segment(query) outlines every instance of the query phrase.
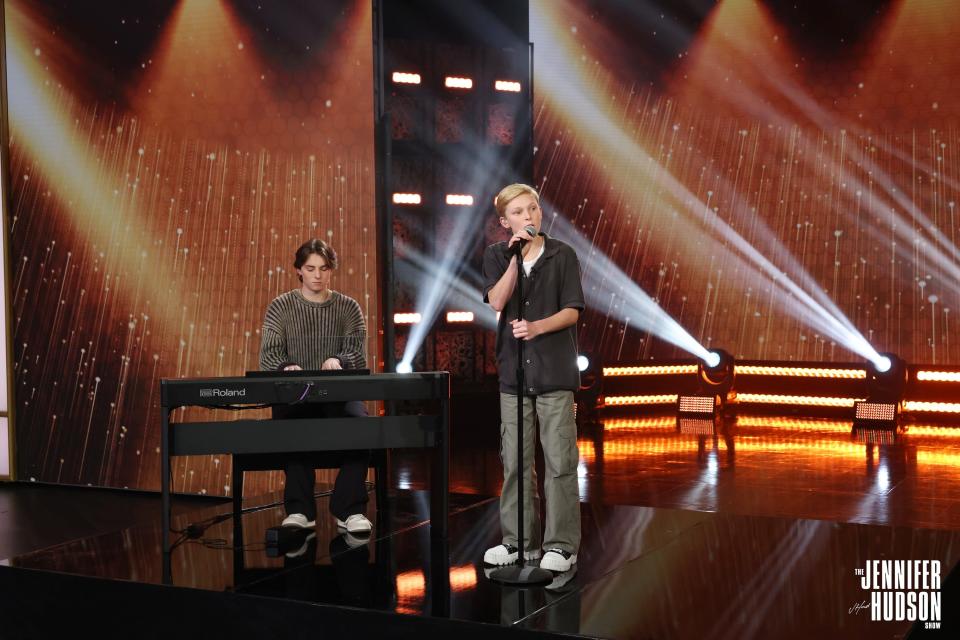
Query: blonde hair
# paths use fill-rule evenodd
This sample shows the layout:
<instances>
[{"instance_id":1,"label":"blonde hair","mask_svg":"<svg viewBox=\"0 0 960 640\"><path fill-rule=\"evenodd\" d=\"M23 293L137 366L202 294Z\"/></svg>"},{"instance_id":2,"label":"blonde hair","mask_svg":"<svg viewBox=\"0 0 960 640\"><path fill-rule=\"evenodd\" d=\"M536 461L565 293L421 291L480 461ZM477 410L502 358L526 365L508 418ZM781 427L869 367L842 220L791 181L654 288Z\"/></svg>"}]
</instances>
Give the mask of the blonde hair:
<instances>
[{"instance_id":1,"label":"blonde hair","mask_svg":"<svg viewBox=\"0 0 960 640\"><path fill-rule=\"evenodd\" d=\"M495 198L495 206L499 217L504 217L507 204L516 198L524 194L530 194L539 204L539 194L534 188L528 185L520 183L514 183L503 188Z\"/></svg>"}]
</instances>

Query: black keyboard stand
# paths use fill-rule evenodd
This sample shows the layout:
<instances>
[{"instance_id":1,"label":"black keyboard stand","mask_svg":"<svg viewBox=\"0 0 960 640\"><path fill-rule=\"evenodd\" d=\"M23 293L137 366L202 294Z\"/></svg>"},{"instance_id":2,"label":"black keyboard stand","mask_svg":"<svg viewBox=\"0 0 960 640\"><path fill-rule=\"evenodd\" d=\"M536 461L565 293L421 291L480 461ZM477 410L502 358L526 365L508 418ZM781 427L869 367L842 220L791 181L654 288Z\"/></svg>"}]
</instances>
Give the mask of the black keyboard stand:
<instances>
[{"instance_id":1,"label":"black keyboard stand","mask_svg":"<svg viewBox=\"0 0 960 640\"><path fill-rule=\"evenodd\" d=\"M424 372L408 374L343 375L318 377L288 376L256 378L161 379L161 462L163 582L172 585L170 533L171 460L172 456L223 454L274 454L365 449L431 448L430 512L431 540L446 549L448 532L450 378L448 372ZM423 400L426 413L419 415L322 418L324 428L317 428L317 419L242 419L218 422L174 422L171 418L177 409L188 407L222 408L243 405L253 407L304 402L344 402L353 400L368 401ZM378 499L387 495L386 487L377 487ZM434 585L441 597L444 592L441 584ZM235 506L242 496L233 496ZM378 477L378 485L387 481Z\"/></svg>"}]
</instances>

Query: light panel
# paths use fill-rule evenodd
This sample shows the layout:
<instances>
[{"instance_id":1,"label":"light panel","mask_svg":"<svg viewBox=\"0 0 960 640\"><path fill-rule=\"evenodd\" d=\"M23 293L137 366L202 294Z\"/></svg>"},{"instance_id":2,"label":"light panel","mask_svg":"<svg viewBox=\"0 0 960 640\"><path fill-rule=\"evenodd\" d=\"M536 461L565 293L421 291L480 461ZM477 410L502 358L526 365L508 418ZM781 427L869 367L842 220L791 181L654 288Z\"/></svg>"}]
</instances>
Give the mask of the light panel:
<instances>
[{"instance_id":1,"label":"light panel","mask_svg":"<svg viewBox=\"0 0 960 640\"><path fill-rule=\"evenodd\" d=\"M449 323L468 323L474 321L474 313L469 311L449 311L446 315L446 321Z\"/></svg>"},{"instance_id":2,"label":"light panel","mask_svg":"<svg viewBox=\"0 0 960 640\"><path fill-rule=\"evenodd\" d=\"M461 89L472 89L473 85L473 81L472 78L451 76L446 76L444 79L444 84L446 88Z\"/></svg>"},{"instance_id":3,"label":"light panel","mask_svg":"<svg viewBox=\"0 0 960 640\"><path fill-rule=\"evenodd\" d=\"M474 202L474 199L472 195L462 194L447 194L445 200L447 205L460 206L472 206Z\"/></svg>"},{"instance_id":4,"label":"light panel","mask_svg":"<svg viewBox=\"0 0 960 640\"><path fill-rule=\"evenodd\" d=\"M494 84L495 90L505 92L512 92L519 93L522 89L520 81L496 80Z\"/></svg>"},{"instance_id":5,"label":"light panel","mask_svg":"<svg viewBox=\"0 0 960 640\"><path fill-rule=\"evenodd\" d=\"M866 402L857 402L855 405L855 420L883 421L893 421L896 417L896 404L890 403Z\"/></svg>"},{"instance_id":6,"label":"light panel","mask_svg":"<svg viewBox=\"0 0 960 640\"><path fill-rule=\"evenodd\" d=\"M716 406L715 396L696 396L680 395L678 402L678 412L683 413L712 414Z\"/></svg>"},{"instance_id":7,"label":"light panel","mask_svg":"<svg viewBox=\"0 0 960 640\"><path fill-rule=\"evenodd\" d=\"M394 324L416 324L420 323L422 319L422 315L419 313L400 312L394 314Z\"/></svg>"},{"instance_id":8,"label":"light panel","mask_svg":"<svg viewBox=\"0 0 960 640\"><path fill-rule=\"evenodd\" d=\"M416 205L421 204L422 200L421 194L417 193L393 193L392 200L394 204L411 204Z\"/></svg>"},{"instance_id":9,"label":"light panel","mask_svg":"<svg viewBox=\"0 0 960 640\"><path fill-rule=\"evenodd\" d=\"M410 84L417 85L421 84L422 79L420 74L411 72L398 72L396 71L392 73L392 82L399 84Z\"/></svg>"}]
</instances>

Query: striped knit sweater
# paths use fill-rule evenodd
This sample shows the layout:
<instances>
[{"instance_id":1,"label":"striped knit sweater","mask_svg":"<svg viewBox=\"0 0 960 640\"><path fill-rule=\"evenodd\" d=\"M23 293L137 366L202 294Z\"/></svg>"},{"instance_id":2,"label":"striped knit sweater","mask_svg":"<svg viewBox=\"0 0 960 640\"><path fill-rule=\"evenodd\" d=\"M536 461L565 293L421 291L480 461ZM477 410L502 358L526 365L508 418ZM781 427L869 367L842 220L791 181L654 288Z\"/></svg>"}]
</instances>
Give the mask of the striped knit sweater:
<instances>
[{"instance_id":1,"label":"striped knit sweater","mask_svg":"<svg viewBox=\"0 0 960 640\"><path fill-rule=\"evenodd\" d=\"M267 308L263 324L259 362L261 370L278 370L289 364L296 364L306 370L320 370L324 361L332 356L338 358L344 369L366 368L366 332L364 320L359 304L353 299L334 291L326 302L318 303L305 300L299 288L282 294L273 300Z\"/></svg>"}]
</instances>

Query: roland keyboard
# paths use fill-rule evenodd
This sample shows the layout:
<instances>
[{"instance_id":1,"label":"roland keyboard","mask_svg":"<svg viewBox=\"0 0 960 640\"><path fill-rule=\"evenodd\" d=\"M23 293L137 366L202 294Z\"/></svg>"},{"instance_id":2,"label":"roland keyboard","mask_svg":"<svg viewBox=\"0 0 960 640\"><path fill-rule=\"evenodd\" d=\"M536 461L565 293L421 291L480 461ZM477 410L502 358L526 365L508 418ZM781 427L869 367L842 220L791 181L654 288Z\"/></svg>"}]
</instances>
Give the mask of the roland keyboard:
<instances>
[{"instance_id":1,"label":"roland keyboard","mask_svg":"<svg viewBox=\"0 0 960 640\"><path fill-rule=\"evenodd\" d=\"M161 408L170 409L187 406L218 407L239 407L243 405L261 406L307 402L339 402L359 400L424 400L450 397L449 376L446 372L425 372L405 374L388 373L370 374L341 370L336 373L295 371L285 372L256 372L256 376L236 377L161 379Z\"/></svg>"},{"instance_id":2,"label":"roland keyboard","mask_svg":"<svg viewBox=\"0 0 960 640\"><path fill-rule=\"evenodd\" d=\"M448 508L450 375L446 372L392 373L365 374L361 371L316 372L292 371L237 377L161 379L161 481L164 560L163 579L168 585L171 578L169 531L170 525L171 459L175 456L222 454L282 454L306 452L408 448L430 449L431 538L446 539L448 532ZM426 400L417 415L379 415L375 416L290 419L243 419L241 411L235 419L206 422L172 420L175 410L186 407L239 409L305 403L362 401ZM240 514L238 495L235 500L235 520Z\"/></svg>"}]
</instances>

